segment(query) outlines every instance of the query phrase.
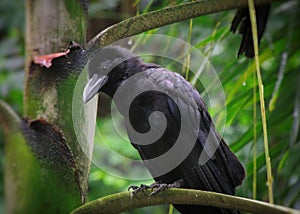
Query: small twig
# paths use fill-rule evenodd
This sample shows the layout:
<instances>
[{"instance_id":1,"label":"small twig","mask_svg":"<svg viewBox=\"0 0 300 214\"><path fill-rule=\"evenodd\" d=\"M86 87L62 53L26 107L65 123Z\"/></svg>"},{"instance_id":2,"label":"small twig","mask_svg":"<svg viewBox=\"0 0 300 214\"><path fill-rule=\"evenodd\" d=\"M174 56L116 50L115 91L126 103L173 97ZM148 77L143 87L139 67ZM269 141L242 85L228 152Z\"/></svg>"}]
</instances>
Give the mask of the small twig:
<instances>
[{"instance_id":1,"label":"small twig","mask_svg":"<svg viewBox=\"0 0 300 214\"><path fill-rule=\"evenodd\" d=\"M188 82L189 80L189 75L191 55L192 39L192 35L193 23L193 19L190 19L189 22L188 40L189 41L187 41L190 46L189 47L188 54L186 60L185 76L185 78Z\"/></svg>"}]
</instances>

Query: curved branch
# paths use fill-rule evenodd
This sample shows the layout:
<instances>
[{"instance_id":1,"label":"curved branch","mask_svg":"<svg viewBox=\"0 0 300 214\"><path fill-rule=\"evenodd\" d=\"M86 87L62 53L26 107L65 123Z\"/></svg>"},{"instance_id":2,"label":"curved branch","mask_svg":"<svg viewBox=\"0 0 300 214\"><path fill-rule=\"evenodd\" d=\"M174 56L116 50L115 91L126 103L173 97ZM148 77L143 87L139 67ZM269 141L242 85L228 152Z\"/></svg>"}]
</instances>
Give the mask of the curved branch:
<instances>
[{"instance_id":1,"label":"curved branch","mask_svg":"<svg viewBox=\"0 0 300 214\"><path fill-rule=\"evenodd\" d=\"M137 16L127 19L119 23L109 27L104 30L94 37L87 45L87 50L96 50L104 46L112 43L121 39L131 36L153 29L164 26L181 21L193 18L200 16L214 13L231 9L238 8L247 7L248 3L247 0L211 0L207 1L195 1L181 4L169 7ZM271 3L277 0L256 0L255 3L257 5L261 5Z\"/></svg>"},{"instance_id":2,"label":"curved branch","mask_svg":"<svg viewBox=\"0 0 300 214\"><path fill-rule=\"evenodd\" d=\"M137 208L165 204L187 204L211 206L233 209L237 209L259 214L271 213L274 214L300 213L299 211L289 208L260 201L228 195L212 192L198 190L184 189L173 188L161 192L157 195L149 197L151 190L147 190L131 197L129 192L120 193L104 197L88 203L78 208L71 213L74 214L82 214L93 213L91 214L100 213L119 213Z\"/></svg>"}]
</instances>

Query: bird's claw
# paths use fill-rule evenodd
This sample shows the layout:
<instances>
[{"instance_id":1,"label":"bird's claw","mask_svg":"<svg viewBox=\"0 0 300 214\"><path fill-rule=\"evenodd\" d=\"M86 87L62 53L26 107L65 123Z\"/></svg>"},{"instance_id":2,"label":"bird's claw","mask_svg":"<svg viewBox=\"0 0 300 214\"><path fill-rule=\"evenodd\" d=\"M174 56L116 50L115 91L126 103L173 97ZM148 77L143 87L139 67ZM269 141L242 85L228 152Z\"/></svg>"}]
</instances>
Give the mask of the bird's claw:
<instances>
[{"instance_id":1,"label":"bird's claw","mask_svg":"<svg viewBox=\"0 0 300 214\"><path fill-rule=\"evenodd\" d=\"M128 191L133 190L135 190L139 188L139 186L133 185L132 185L128 187Z\"/></svg>"},{"instance_id":2,"label":"bird's claw","mask_svg":"<svg viewBox=\"0 0 300 214\"><path fill-rule=\"evenodd\" d=\"M145 190L150 188L151 187L143 184L139 185L141 186L132 185L128 187L128 191L132 189L133 190L130 194L132 198L135 194L136 194L140 192L146 191Z\"/></svg>"},{"instance_id":3,"label":"bird's claw","mask_svg":"<svg viewBox=\"0 0 300 214\"><path fill-rule=\"evenodd\" d=\"M154 196L158 194L160 192L166 189L173 188L177 188L181 187L181 186L183 182L183 180L181 179L179 180L174 182L170 184L163 183L159 183L157 182L153 184L152 183L152 187L151 190L155 189L155 190L151 192L150 196Z\"/></svg>"},{"instance_id":4,"label":"bird's claw","mask_svg":"<svg viewBox=\"0 0 300 214\"><path fill-rule=\"evenodd\" d=\"M164 190L169 188L168 185L170 184L161 183L163 184L157 184L154 188L153 186L152 190L155 189L155 190L150 193L150 196L154 196L158 194L160 192Z\"/></svg>"},{"instance_id":5,"label":"bird's claw","mask_svg":"<svg viewBox=\"0 0 300 214\"><path fill-rule=\"evenodd\" d=\"M134 186L136 185L129 186L128 191L132 189L131 196L132 197L136 194L140 192L142 192L148 189L151 189L152 193L151 191L150 196L154 196L158 194L160 192L166 189L173 188L177 188L182 186L183 180L181 179L179 180L174 182L170 184L163 183L159 182L155 182L152 184L148 186L148 185L141 184L140 186Z\"/></svg>"}]
</instances>

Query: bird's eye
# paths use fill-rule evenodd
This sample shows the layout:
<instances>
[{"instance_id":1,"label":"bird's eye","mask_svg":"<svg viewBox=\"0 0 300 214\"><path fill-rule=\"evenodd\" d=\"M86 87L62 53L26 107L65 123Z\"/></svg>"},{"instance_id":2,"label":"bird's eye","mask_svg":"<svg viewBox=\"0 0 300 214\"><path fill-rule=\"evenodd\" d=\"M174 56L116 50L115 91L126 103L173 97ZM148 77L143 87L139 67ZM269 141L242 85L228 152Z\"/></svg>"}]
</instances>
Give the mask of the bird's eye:
<instances>
[{"instance_id":1,"label":"bird's eye","mask_svg":"<svg viewBox=\"0 0 300 214\"><path fill-rule=\"evenodd\" d=\"M102 70L106 70L110 68L111 66L111 62L108 60L101 62L100 66L98 67Z\"/></svg>"}]
</instances>

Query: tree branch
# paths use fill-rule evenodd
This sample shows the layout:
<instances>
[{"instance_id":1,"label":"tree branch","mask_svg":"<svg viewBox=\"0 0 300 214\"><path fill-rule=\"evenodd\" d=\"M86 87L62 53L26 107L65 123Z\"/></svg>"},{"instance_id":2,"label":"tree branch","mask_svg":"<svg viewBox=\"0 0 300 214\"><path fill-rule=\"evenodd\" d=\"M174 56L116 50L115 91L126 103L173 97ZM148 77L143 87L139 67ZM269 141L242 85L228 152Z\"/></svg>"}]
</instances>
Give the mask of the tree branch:
<instances>
[{"instance_id":1,"label":"tree branch","mask_svg":"<svg viewBox=\"0 0 300 214\"><path fill-rule=\"evenodd\" d=\"M19 127L21 120L14 110L6 103L2 100L0 98L0 125L2 125L3 129L6 134L13 132L19 129Z\"/></svg>"},{"instance_id":2,"label":"tree branch","mask_svg":"<svg viewBox=\"0 0 300 214\"><path fill-rule=\"evenodd\" d=\"M164 26L181 21L186 20L200 16L236 8L240 8L247 7L248 3L247 0L211 0L207 1L195 1L181 4L169 7L137 16L127 19L119 23L109 27L104 30L94 37L87 45L87 50L96 50L102 47L124 38L135 35L153 29ZM257 5L261 5L271 3L277 0L256 0L255 3Z\"/></svg>"},{"instance_id":3,"label":"tree branch","mask_svg":"<svg viewBox=\"0 0 300 214\"><path fill-rule=\"evenodd\" d=\"M106 213L119 213L137 208L165 204L187 204L211 206L233 209L237 209L259 214L271 213L275 214L300 213L299 211L289 208L260 201L223 194L198 190L184 189L173 188L160 192L158 195L149 197L151 190L147 190L131 197L129 192L120 193L104 197L88 203L78 208L71 213L74 214L85 214L89 213L95 214Z\"/></svg>"}]
</instances>

